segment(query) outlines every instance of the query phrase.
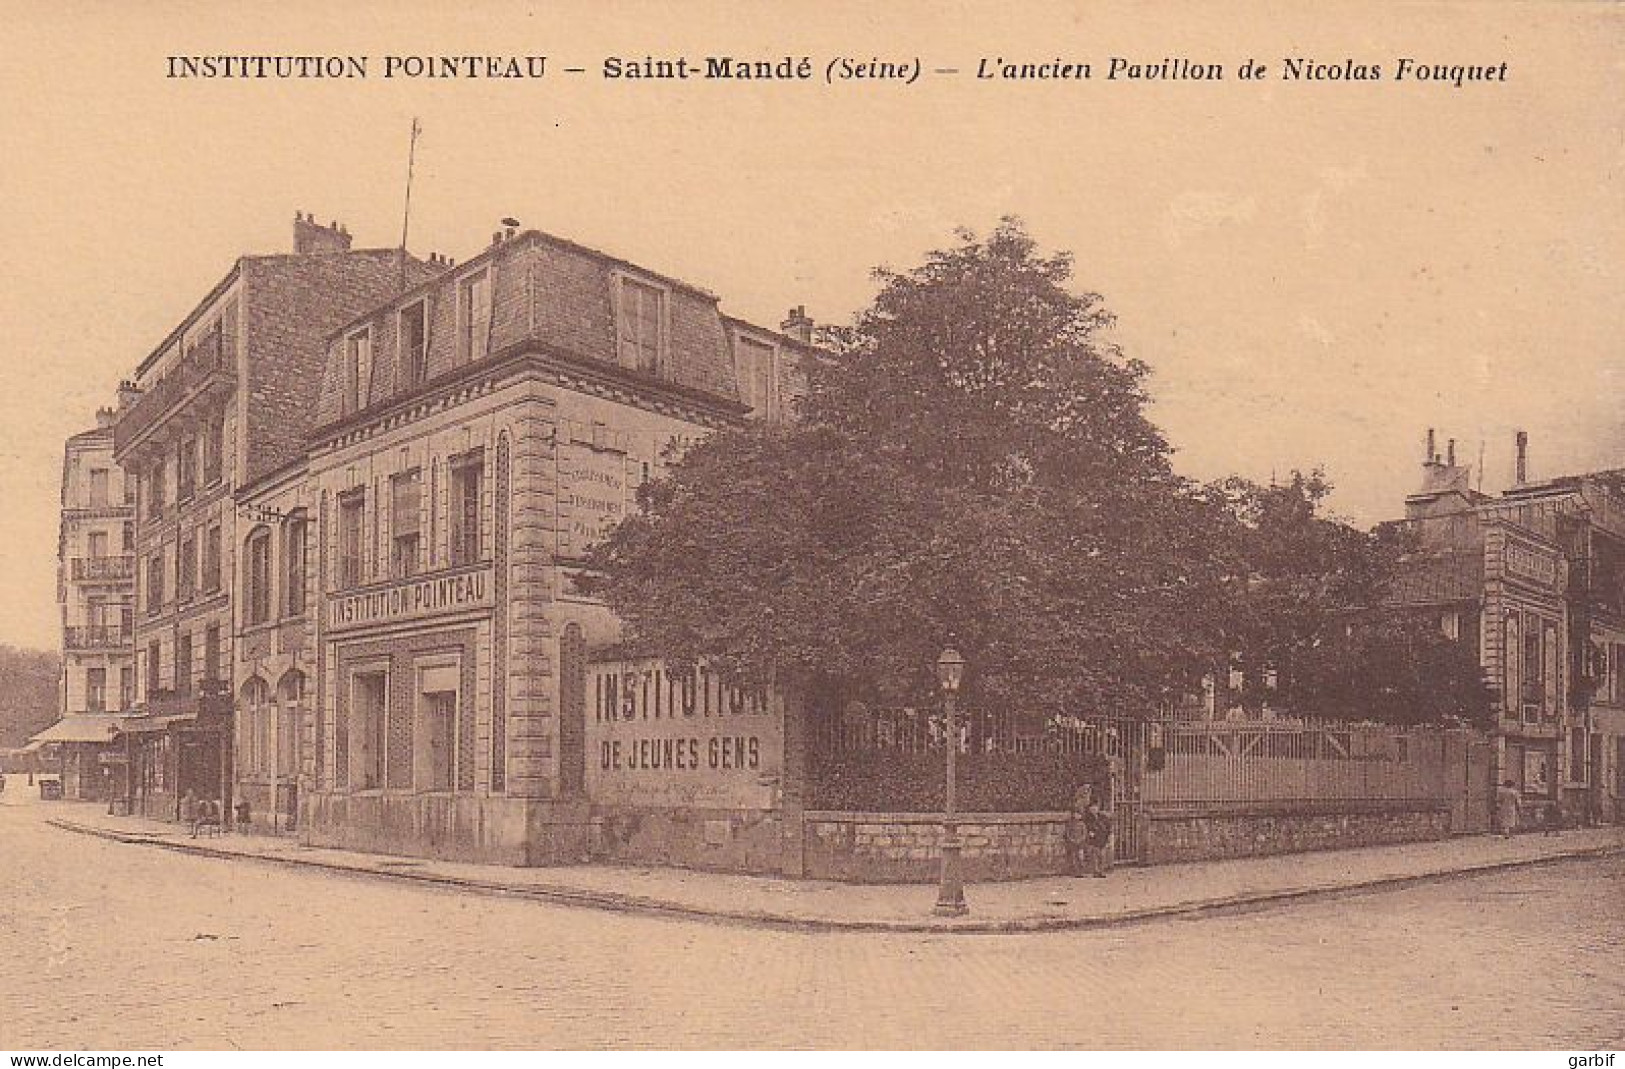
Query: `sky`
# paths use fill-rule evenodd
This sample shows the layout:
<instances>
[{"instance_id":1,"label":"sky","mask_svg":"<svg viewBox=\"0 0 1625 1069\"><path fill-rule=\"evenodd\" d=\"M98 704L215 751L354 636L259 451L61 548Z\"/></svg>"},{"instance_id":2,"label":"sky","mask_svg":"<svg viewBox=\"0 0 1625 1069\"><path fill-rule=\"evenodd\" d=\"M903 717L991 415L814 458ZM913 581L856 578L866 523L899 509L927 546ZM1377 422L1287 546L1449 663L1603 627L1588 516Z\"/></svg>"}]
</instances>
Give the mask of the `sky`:
<instances>
[{"instance_id":1,"label":"sky","mask_svg":"<svg viewBox=\"0 0 1625 1069\"><path fill-rule=\"evenodd\" d=\"M1511 482L1514 430L1529 432L1531 477L1625 465L1621 397L1625 237L1625 7L1580 3L1158 3L722 3L374 4L94 3L0 0L0 234L7 256L0 293L0 534L0 642L52 649L60 640L54 576L62 439L93 424L95 410L243 253L289 252L295 211L343 222L364 247L399 242L410 123L420 120L409 246L465 259L482 249L505 216L711 289L728 313L773 326L796 304L821 322L846 322L874 295L873 267L909 268L964 227L986 232L1004 215L1020 216L1043 249L1074 253L1077 289L1099 292L1116 316L1115 341L1151 366L1152 415L1176 448L1176 467L1196 478L1326 469L1337 514L1363 524L1395 516L1419 481L1425 431L1434 426L1493 493ZM605 58L811 57L814 79L775 83L604 79ZM166 56L366 55L371 76L358 80L166 79ZM384 56L545 55L541 80L383 79ZM1222 64L1221 81L1106 79L1111 56L1152 66L1167 58ZM1092 64L1093 78L1018 82L974 77L981 59ZM1506 66L1505 81L1454 84L1392 78L1400 57L1426 64ZM917 81L825 81L826 64L836 57L922 65ZM1285 59L1381 70L1377 80L1284 80ZM1259 81L1236 77L1249 59L1266 67Z\"/></svg>"}]
</instances>

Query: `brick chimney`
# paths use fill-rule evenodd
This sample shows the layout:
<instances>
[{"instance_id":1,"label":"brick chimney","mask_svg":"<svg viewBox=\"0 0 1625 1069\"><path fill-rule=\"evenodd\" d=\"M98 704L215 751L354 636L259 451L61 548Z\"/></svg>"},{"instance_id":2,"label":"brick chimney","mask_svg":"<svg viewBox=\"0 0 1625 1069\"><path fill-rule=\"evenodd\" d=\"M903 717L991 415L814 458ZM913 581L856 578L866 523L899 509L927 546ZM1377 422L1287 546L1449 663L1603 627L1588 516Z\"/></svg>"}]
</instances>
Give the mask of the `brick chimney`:
<instances>
[{"instance_id":1,"label":"brick chimney","mask_svg":"<svg viewBox=\"0 0 1625 1069\"><path fill-rule=\"evenodd\" d=\"M97 409L96 414L96 421L98 429L103 429L111 427L117 420L117 411L111 407L102 407Z\"/></svg>"},{"instance_id":2,"label":"brick chimney","mask_svg":"<svg viewBox=\"0 0 1625 1069\"><path fill-rule=\"evenodd\" d=\"M345 252L351 248L351 235L341 223L333 222L325 226L317 222L313 215L298 211L294 223L294 254L304 255Z\"/></svg>"},{"instance_id":3,"label":"brick chimney","mask_svg":"<svg viewBox=\"0 0 1625 1069\"><path fill-rule=\"evenodd\" d=\"M131 380L126 379L120 382L117 392L117 403L119 411L124 411L133 405L141 396L143 391Z\"/></svg>"},{"instance_id":4,"label":"brick chimney","mask_svg":"<svg viewBox=\"0 0 1625 1069\"><path fill-rule=\"evenodd\" d=\"M798 305L790 310L785 320L781 323L780 328L784 334L806 344L812 344L814 321L806 314L804 306Z\"/></svg>"},{"instance_id":5,"label":"brick chimney","mask_svg":"<svg viewBox=\"0 0 1625 1069\"><path fill-rule=\"evenodd\" d=\"M1519 429L1515 436L1516 455L1515 468L1515 485L1523 485L1527 480L1527 459L1528 433Z\"/></svg>"}]
</instances>

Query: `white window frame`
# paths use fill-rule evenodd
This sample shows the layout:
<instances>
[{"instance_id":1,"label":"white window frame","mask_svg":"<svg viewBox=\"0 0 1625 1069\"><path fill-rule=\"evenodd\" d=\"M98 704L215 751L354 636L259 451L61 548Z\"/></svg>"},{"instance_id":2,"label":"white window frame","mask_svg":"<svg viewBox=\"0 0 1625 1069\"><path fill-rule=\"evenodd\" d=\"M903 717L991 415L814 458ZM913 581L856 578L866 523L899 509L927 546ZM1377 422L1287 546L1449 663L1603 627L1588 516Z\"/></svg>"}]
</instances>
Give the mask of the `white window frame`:
<instances>
[{"instance_id":1,"label":"white window frame","mask_svg":"<svg viewBox=\"0 0 1625 1069\"><path fill-rule=\"evenodd\" d=\"M399 378L397 393L413 389L428 381L428 363L430 320L428 295L408 303L396 311L396 350ZM418 377L414 380L408 373L410 364L406 342L407 332L405 328L409 314L415 310L420 314L422 323L422 346Z\"/></svg>"},{"instance_id":2,"label":"white window frame","mask_svg":"<svg viewBox=\"0 0 1625 1069\"><path fill-rule=\"evenodd\" d=\"M495 292L492 265L488 263L459 277L455 289L457 333L457 357L459 364L474 362L490 356L490 335L494 317ZM473 294L475 283L483 278L487 293L484 337L480 341L476 357Z\"/></svg>"},{"instance_id":3,"label":"white window frame","mask_svg":"<svg viewBox=\"0 0 1625 1069\"><path fill-rule=\"evenodd\" d=\"M614 271L612 275L613 332L615 361L622 368L661 376L669 365L671 325L672 290L670 286L652 278L623 271ZM652 367L644 368L641 363L628 363L622 351L622 324L626 301L626 289L629 284L654 292L660 300L656 324L655 356Z\"/></svg>"}]
</instances>

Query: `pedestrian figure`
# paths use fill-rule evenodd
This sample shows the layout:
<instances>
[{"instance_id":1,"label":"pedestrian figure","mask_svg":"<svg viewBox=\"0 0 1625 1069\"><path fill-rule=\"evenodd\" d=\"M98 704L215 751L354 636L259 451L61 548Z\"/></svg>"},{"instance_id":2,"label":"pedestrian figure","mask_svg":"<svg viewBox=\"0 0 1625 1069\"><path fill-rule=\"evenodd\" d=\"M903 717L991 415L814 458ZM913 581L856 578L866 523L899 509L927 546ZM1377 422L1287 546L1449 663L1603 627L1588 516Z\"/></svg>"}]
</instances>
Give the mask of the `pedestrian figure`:
<instances>
[{"instance_id":1,"label":"pedestrian figure","mask_svg":"<svg viewBox=\"0 0 1625 1069\"><path fill-rule=\"evenodd\" d=\"M1520 798L1519 793L1511 779L1506 779L1496 791L1496 806L1497 824L1502 838L1510 837L1517 829L1519 820Z\"/></svg>"},{"instance_id":2,"label":"pedestrian figure","mask_svg":"<svg viewBox=\"0 0 1625 1069\"><path fill-rule=\"evenodd\" d=\"M1075 789L1071 807L1071 818L1067 829L1069 857L1073 874L1081 876L1086 871L1088 864L1088 853L1087 810L1092 798L1092 787L1088 784L1082 784Z\"/></svg>"},{"instance_id":3,"label":"pedestrian figure","mask_svg":"<svg viewBox=\"0 0 1625 1069\"><path fill-rule=\"evenodd\" d=\"M1112 865L1111 844L1113 825L1112 817L1102 810L1098 799L1091 795L1084 811L1084 823L1085 841L1091 873L1098 878L1105 878Z\"/></svg>"}]
</instances>

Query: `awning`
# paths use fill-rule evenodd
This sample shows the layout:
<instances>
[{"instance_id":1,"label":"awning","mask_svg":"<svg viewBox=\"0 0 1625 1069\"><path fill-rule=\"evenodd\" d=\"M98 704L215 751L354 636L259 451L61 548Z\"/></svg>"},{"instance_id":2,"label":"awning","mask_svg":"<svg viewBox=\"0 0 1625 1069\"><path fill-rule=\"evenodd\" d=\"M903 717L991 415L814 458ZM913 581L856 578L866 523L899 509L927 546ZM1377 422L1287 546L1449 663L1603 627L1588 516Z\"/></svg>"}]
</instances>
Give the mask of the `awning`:
<instances>
[{"instance_id":1,"label":"awning","mask_svg":"<svg viewBox=\"0 0 1625 1069\"><path fill-rule=\"evenodd\" d=\"M125 718L112 714L70 714L31 738L31 743L39 744L56 743L87 743L94 744L111 742L119 728L119 722Z\"/></svg>"}]
</instances>

